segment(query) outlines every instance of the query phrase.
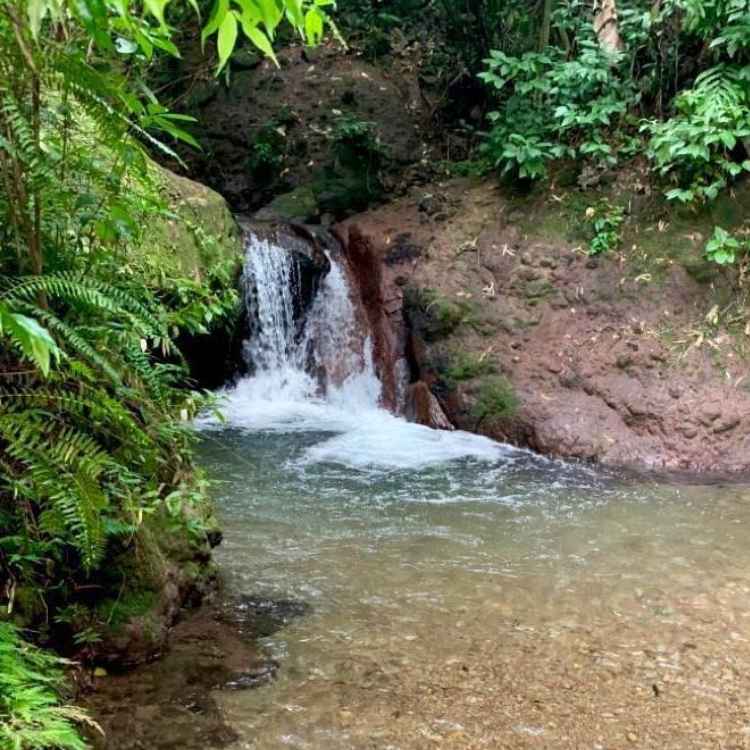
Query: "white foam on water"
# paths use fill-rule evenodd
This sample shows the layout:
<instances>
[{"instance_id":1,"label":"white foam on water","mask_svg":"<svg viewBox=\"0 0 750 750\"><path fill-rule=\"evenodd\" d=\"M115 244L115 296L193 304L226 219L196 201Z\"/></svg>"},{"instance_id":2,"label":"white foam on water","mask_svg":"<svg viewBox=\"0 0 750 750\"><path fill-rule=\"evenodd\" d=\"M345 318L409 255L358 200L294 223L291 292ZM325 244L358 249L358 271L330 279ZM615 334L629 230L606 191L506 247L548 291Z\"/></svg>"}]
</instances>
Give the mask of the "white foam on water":
<instances>
[{"instance_id":1,"label":"white foam on water","mask_svg":"<svg viewBox=\"0 0 750 750\"><path fill-rule=\"evenodd\" d=\"M343 268L334 260L306 317L304 331L296 330L292 307L298 276L293 256L282 248L249 234L246 239L245 280L248 306L256 321L256 330L244 349L256 373L220 393L224 421L204 416L195 423L203 430L224 425L255 431L336 433L307 449L300 464L334 463L355 469L400 470L416 469L466 458L494 462L515 450L478 435L457 431L440 431L405 421L380 407L381 385L374 371L371 342L356 326L356 311L352 303ZM323 385L309 373L311 369L323 374Z\"/></svg>"}]
</instances>

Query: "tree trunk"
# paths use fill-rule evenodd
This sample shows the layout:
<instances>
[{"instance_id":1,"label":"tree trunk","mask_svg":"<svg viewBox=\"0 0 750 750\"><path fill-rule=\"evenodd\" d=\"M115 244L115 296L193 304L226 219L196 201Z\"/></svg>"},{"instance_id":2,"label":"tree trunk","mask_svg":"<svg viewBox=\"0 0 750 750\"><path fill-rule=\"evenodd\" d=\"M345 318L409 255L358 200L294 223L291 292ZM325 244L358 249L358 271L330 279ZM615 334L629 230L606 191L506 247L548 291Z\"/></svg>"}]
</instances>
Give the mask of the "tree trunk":
<instances>
[{"instance_id":1,"label":"tree trunk","mask_svg":"<svg viewBox=\"0 0 750 750\"><path fill-rule=\"evenodd\" d=\"M594 18L594 30L597 36L601 48L610 53L616 53L620 52L625 48L619 32L618 16L616 2L615 0L600 0L599 6Z\"/></svg>"},{"instance_id":2,"label":"tree trunk","mask_svg":"<svg viewBox=\"0 0 750 750\"><path fill-rule=\"evenodd\" d=\"M538 49L539 52L543 51L550 43L551 18L553 9L553 0L544 0L542 23L540 30Z\"/></svg>"}]
</instances>

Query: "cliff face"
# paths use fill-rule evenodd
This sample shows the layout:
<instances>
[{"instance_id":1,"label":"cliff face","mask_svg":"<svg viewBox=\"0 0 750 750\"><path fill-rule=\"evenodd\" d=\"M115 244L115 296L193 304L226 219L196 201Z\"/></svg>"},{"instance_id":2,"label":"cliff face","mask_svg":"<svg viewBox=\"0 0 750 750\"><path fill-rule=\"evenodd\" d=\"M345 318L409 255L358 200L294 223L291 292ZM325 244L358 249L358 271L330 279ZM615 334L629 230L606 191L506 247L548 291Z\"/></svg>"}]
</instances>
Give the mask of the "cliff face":
<instances>
[{"instance_id":1,"label":"cliff face","mask_svg":"<svg viewBox=\"0 0 750 750\"><path fill-rule=\"evenodd\" d=\"M676 217L671 224L653 219L646 208L629 217L620 250L594 258L585 253L585 242L576 241L575 215L548 195L545 201L511 198L493 183L463 180L417 188L401 200L350 219L337 227L370 313L379 365L385 384L408 361L411 383L425 383L453 425L558 456L591 459L604 463L675 470L733 472L750 469L750 395L745 388L750 375L740 297L730 280L700 261L710 217ZM420 405L406 404L410 413L434 424L419 385ZM744 191L729 205L716 208L741 219Z\"/></svg>"}]
</instances>

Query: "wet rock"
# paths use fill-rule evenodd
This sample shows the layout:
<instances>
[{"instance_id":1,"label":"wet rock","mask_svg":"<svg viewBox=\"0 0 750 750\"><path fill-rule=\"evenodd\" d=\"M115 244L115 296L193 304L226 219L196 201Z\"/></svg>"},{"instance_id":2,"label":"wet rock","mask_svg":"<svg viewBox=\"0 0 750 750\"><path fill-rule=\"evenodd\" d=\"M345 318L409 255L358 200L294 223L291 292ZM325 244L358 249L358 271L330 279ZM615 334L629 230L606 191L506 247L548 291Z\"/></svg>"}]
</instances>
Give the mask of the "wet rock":
<instances>
[{"instance_id":1,"label":"wet rock","mask_svg":"<svg viewBox=\"0 0 750 750\"><path fill-rule=\"evenodd\" d=\"M320 212L316 196L311 186L303 185L294 190L275 197L271 203L255 212L253 217L255 221L300 222L309 222L314 220L318 217Z\"/></svg>"},{"instance_id":2,"label":"wet rock","mask_svg":"<svg viewBox=\"0 0 750 750\"><path fill-rule=\"evenodd\" d=\"M248 671L238 673L233 675L222 687L229 690L244 690L256 688L271 681L275 678L280 667L280 663L274 660L269 660Z\"/></svg>"},{"instance_id":3,"label":"wet rock","mask_svg":"<svg viewBox=\"0 0 750 750\"><path fill-rule=\"evenodd\" d=\"M227 723L216 702L214 691L253 689L268 683L278 673L279 663L265 655L236 623L226 620L223 615L228 603L207 607L183 619L172 629L168 649L162 659L124 673L115 673L94 680L95 691L79 698L104 730L104 736L92 731L89 739L94 750L155 750L159 748L179 748L183 750L201 750L225 747L237 741L238 735ZM277 602L276 608L287 613L299 610L299 603ZM266 600L253 600L255 608L275 608L259 603Z\"/></svg>"},{"instance_id":4,"label":"wet rock","mask_svg":"<svg viewBox=\"0 0 750 750\"><path fill-rule=\"evenodd\" d=\"M394 277L386 271L390 264L384 263L376 245L354 224L337 233L351 272L351 279L366 316L372 341L375 368L383 386L382 397L384 406L393 410L399 409L399 394L404 388L399 378L400 364L405 355L407 332L404 324L403 301L404 294L400 286L394 283ZM401 240L402 246L411 254L409 237L404 235Z\"/></svg>"},{"instance_id":5,"label":"wet rock","mask_svg":"<svg viewBox=\"0 0 750 750\"><path fill-rule=\"evenodd\" d=\"M410 385L408 390L404 417L409 421L436 429L442 429L451 430L455 429L443 410L439 402L424 381L419 381Z\"/></svg>"},{"instance_id":6,"label":"wet rock","mask_svg":"<svg viewBox=\"0 0 750 750\"><path fill-rule=\"evenodd\" d=\"M287 625L291 620L307 615L311 610L310 605L304 601L287 599L274 599L252 596L245 596L225 603L220 616L221 621L232 624L244 636L256 639L270 636Z\"/></svg>"},{"instance_id":7,"label":"wet rock","mask_svg":"<svg viewBox=\"0 0 750 750\"><path fill-rule=\"evenodd\" d=\"M422 380L439 399L450 421L460 429L474 430L554 455L595 459L603 463L682 470L733 471L750 468L744 415L750 412L750 393L727 382L716 363L728 355L731 331L715 339L718 348L694 347L679 351L661 334L667 316L672 340L691 339L696 305L708 305L709 290L698 287L679 265L670 266L663 285L647 289L632 283L617 256L602 255L589 265L566 238L540 236L532 218L517 213L496 185L456 182L430 188L350 220L382 262L384 285L390 284L386 237L408 232L410 242L430 250L398 266L407 325L412 328L405 349L413 382ZM461 351L478 358L491 350L518 392L522 404L513 422L495 430L470 418L466 387L456 388L457 397L435 391L435 361L444 350ZM419 198L436 190L458 200L447 226L438 233L432 224L420 225ZM455 254L461 238L479 237L482 258ZM731 361L732 381L747 381L750 364L735 355ZM404 319L394 315L386 320L397 330L403 330ZM548 365L553 360L564 364L562 371ZM486 288L494 293L485 300L481 295ZM364 264L370 277L372 256ZM559 258L555 269L549 258Z\"/></svg>"}]
</instances>

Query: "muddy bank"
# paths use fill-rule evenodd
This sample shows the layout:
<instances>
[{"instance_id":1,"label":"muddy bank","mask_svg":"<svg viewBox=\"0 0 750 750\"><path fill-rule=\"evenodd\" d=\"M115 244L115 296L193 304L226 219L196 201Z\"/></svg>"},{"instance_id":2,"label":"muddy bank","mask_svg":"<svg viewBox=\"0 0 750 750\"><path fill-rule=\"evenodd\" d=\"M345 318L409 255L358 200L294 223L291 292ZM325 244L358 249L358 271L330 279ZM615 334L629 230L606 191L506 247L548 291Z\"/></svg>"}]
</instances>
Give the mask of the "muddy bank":
<instances>
[{"instance_id":1,"label":"muddy bank","mask_svg":"<svg viewBox=\"0 0 750 750\"><path fill-rule=\"evenodd\" d=\"M185 616L171 631L160 659L128 671L110 672L101 669L82 675L85 693L80 702L102 728L103 734L92 731L90 737L93 747L110 750L151 750L171 748L186 750L226 747L239 738L236 731L228 724L216 698L218 691L250 690L267 684L275 678L280 664L257 646L257 639L271 635L294 618L305 615L309 608L304 602L253 597L223 598Z\"/></svg>"},{"instance_id":2,"label":"muddy bank","mask_svg":"<svg viewBox=\"0 0 750 750\"><path fill-rule=\"evenodd\" d=\"M578 192L535 199L516 199L491 181L458 181L413 188L407 197L348 220L336 229L355 268L369 267L361 293L370 301L380 370L393 370L408 362L411 382L425 384L453 425L557 456L588 459L610 464L695 471L740 472L750 469L750 367L740 301L728 280L701 264L702 245L707 235L700 218L674 216L670 223L645 211L631 220L621 250L592 259L575 227L584 223L571 206L583 200ZM481 406L510 399L502 380L508 380L520 403L514 418L495 418ZM429 413L420 384L422 407L409 406L412 412ZM742 193L734 203L741 220Z\"/></svg>"}]
</instances>

